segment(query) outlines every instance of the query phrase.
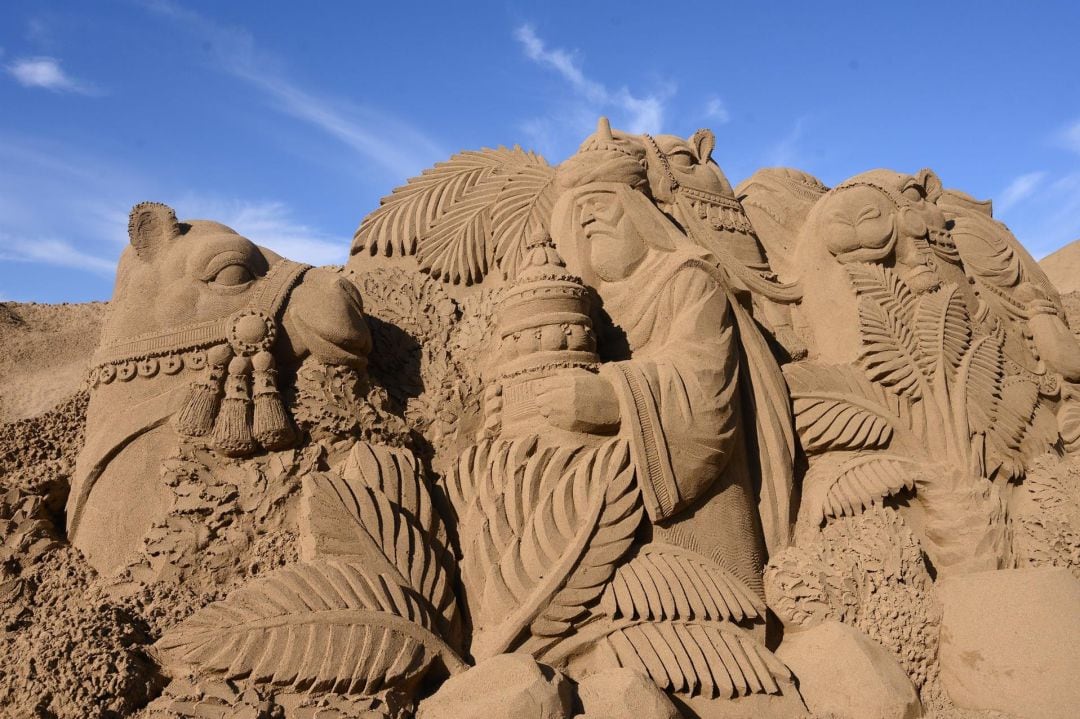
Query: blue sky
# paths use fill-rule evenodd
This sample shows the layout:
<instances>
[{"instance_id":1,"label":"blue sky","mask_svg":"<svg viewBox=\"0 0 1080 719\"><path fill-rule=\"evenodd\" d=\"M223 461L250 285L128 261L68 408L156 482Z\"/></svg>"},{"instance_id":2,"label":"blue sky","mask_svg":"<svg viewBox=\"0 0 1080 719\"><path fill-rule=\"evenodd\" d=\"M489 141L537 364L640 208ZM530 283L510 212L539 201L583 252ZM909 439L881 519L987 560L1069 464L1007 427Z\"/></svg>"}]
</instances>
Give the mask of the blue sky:
<instances>
[{"instance_id":1,"label":"blue sky","mask_svg":"<svg viewBox=\"0 0 1080 719\"><path fill-rule=\"evenodd\" d=\"M729 3L561 2L216 2L109 0L91 3L6 0L0 7L0 299L51 302L109 298L115 261L126 240L126 215L133 203L150 198L172 204L181 218L214 218L289 256L315 263L342 262L356 224L398 183L458 150L517 143L558 162L571 153L603 113L620 129L688 134L705 125L717 133L715 157L734 183L771 164L800 167L831 185L873 166L912 171L930 165L951 186L994 200L996 212L1039 257L1080 235L1080 2Z\"/></svg>"}]
</instances>

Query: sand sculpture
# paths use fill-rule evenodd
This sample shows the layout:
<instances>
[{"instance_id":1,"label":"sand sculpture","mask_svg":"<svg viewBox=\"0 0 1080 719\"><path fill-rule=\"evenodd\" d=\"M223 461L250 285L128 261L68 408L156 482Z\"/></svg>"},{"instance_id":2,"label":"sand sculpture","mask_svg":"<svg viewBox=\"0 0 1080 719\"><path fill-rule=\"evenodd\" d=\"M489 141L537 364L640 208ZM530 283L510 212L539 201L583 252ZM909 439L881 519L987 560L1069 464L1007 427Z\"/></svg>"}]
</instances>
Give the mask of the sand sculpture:
<instances>
[{"instance_id":1,"label":"sand sculpture","mask_svg":"<svg viewBox=\"0 0 1080 719\"><path fill-rule=\"evenodd\" d=\"M8 426L12 437L41 433L43 448L13 451L3 468L15 479L3 499L5 630L17 654L54 657L51 633L89 653L50 680L21 658L0 674L0 700L15 716L276 717L630 717L973 716L1065 717L1079 709L1077 645L1080 579L1080 350L1055 287L985 203L944 187L935 173L873 170L831 188L795 169L762 169L734 190L714 161L711 131L684 138L622 133L602 119L575 155L556 167L520 148L462 152L399 187L360 223L346 268L311 268L286 260L215 222L177 219L172 208L138 204L85 394L58 413ZM66 591L106 611L54 624ZM986 601L996 627L982 632L971 602ZM996 590L1022 607L993 604ZM81 666L111 680L83 680Z\"/></svg>"}]
</instances>

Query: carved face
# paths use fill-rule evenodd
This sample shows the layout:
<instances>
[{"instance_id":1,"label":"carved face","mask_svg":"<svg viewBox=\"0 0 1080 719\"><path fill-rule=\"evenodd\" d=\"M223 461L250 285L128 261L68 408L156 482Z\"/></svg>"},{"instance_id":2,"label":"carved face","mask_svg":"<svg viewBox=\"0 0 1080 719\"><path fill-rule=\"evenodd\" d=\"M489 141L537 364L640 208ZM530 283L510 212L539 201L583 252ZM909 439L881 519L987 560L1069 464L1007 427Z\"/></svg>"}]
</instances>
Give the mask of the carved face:
<instances>
[{"instance_id":1,"label":"carved face","mask_svg":"<svg viewBox=\"0 0 1080 719\"><path fill-rule=\"evenodd\" d=\"M197 220L177 225L182 233L172 238L164 235L149 239L145 245L129 247L122 256L111 313L106 330L107 342L202 320L227 316L249 304L259 279L265 276L270 266L283 259L271 251L259 247L229 228L214 222Z\"/></svg>"},{"instance_id":2,"label":"carved face","mask_svg":"<svg viewBox=\"0 0 1080 719\"><path fill-rule=\"evenodd\" d=\"M132 212L130 247L123 253L118 270L117 283L103 335L103 344L228 317L252 304L263 288L272 267L284 258L246 239L230 228L214 221L196 220L178 223L168 207L151 205ZM287 308L280 319L284 332L279 344L300 360L310 352L322 350L326 362L361 367L371 345L359 295L352 285L328 271L311 270L289 296Z\"/></svg>"},{"instance_id":3,"label":"carved face","mask_svg":"<svg viewBox=\"0 0 1080 719\"><path fill-rule=\"evenodd\" d=\"M877 170L851 178L824 197L816 211L820 232L829 251L841 262L894 262L904 279L915 292L934 290L941 283L935 271L936 263L928 241L932 226L935 231L945 233L945 218L934 204L926 202L926 187L915 177L883 170Z\"/></svg>"},{"instance_id":4,"label":"carved face","mask_svg":"<svg viewBox=\"0 0 1080 719\"><path fill-rule=\"evenodd\" d=\"M581 225L589 260L589 268L598 278L609 282L621 280L628 276L644 257L646 252L646 244L638 229L627 212L617 193L609 191L596 191L581 196Z\"/></svg>"}]
</instances>

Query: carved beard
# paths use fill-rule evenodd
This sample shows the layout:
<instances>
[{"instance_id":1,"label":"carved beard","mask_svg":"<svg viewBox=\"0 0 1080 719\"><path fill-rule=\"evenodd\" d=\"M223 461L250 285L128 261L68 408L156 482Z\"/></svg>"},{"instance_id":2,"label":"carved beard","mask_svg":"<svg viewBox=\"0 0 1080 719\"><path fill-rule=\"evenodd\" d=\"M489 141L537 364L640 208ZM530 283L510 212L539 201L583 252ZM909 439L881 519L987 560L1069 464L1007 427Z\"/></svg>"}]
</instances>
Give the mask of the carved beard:
<instances>
[{"instance_id":1,"label":"carved beard","mask_svg":"<svg viewBox=\"0 0 1080 719\"><path fill-rule=\"evenodd\" d=\"M933 266L932 261L922 262L905 262L897 259L897 268L905 282L913 292L920 295L936 290L941 286L942 282ZM904 242L911 242L904 247L913 246L915 253L925 258L934 256L925 235L908 240L900 240ZM900 232L904 232L901 227Z\"/></svg>"}]
</instances>

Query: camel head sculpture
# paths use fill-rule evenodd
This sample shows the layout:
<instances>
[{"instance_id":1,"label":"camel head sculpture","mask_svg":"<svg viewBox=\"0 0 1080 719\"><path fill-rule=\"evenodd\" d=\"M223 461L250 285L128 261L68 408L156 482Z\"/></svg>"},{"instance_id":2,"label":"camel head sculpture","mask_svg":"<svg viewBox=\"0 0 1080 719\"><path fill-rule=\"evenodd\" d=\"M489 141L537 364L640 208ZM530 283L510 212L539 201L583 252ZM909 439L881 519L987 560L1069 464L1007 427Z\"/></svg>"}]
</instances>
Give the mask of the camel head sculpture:
<instances>
[{"instance_id":1,"label":"camel head sculpture","mask_svg":"<svg viewBox=\"0 0 1080 719\"><path fill-rule=\"evenodd\" d=\"M114 294L90 375L91 394L85 447L79 457L67 507L69 537L99 571L117 568L169 502L158 480L161 461L184 436L230 458L291 446L298 438L279 391L278 368L287 376L308 355L322 362L365 370L370 341L358 291L334 272L289 261L216 222L201 220L178 222L172 209L159 203L141 203L130 212L129 245L121 257Z\"/></svg>"}]
</instances>

